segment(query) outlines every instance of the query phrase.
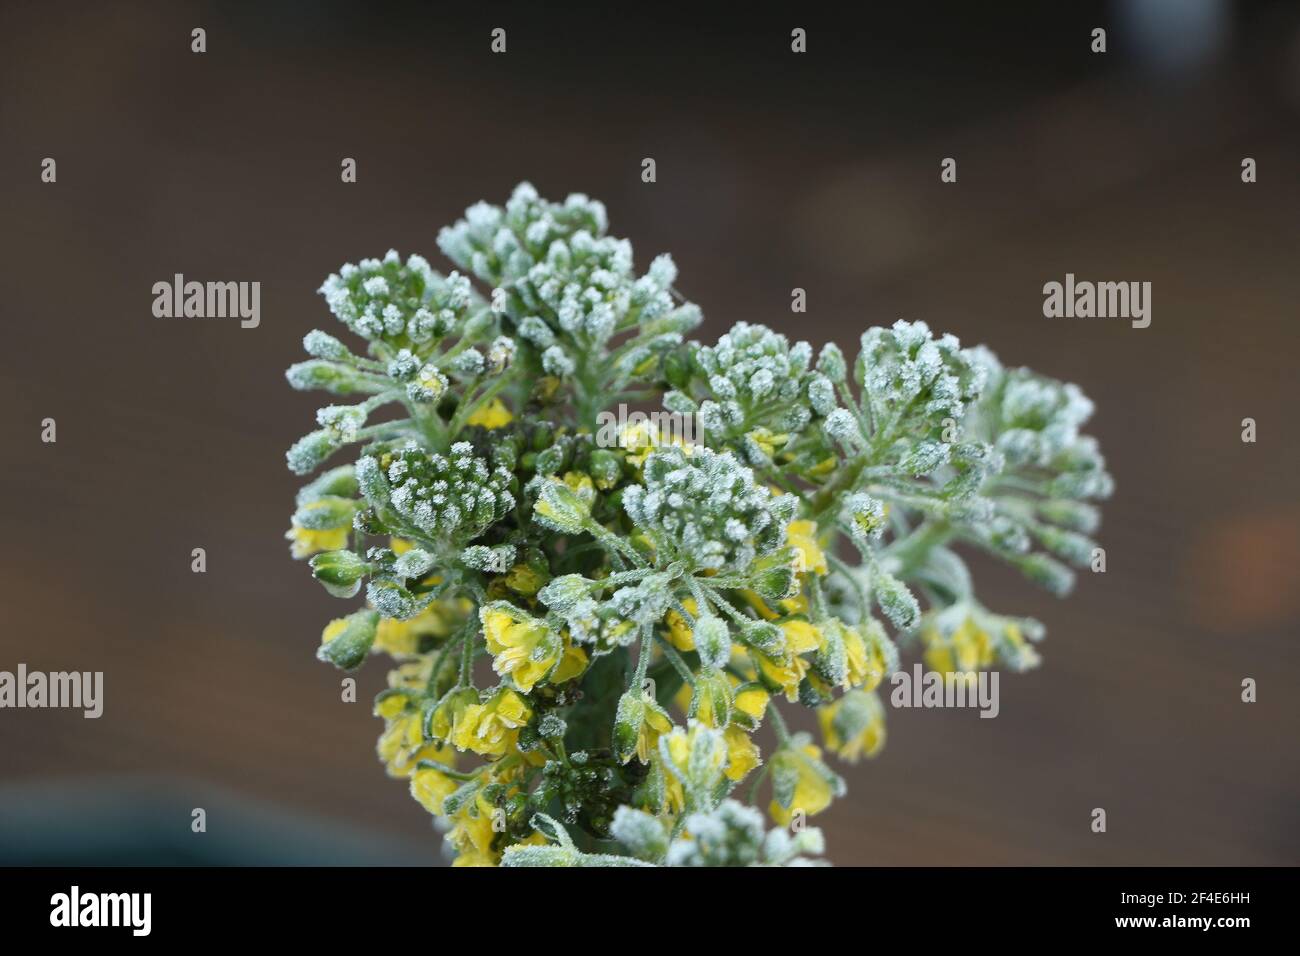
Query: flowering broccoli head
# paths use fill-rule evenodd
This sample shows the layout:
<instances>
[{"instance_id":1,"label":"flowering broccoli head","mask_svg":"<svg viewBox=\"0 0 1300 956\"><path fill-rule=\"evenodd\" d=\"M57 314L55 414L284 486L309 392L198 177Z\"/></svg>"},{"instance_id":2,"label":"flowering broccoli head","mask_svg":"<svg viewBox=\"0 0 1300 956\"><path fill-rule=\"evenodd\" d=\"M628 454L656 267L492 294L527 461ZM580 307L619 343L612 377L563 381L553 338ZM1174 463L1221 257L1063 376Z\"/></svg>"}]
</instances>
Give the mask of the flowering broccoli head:
<instances>
[{"instance_id":1,"label":"flowering broccoli head","mask_svg":"<svg viewBox=\"0 0 1300 956\"><path fill-rule=\"evenodd\" d=\"M1036 667L1044 628L1037 620L991 610L978 601L964 555L974 549L994 555L1058 594L1096 559L1097 502L1113 487L1095 440L1081 432L1093 408L1078 388L1017 368L913 321L865 331L852 366L833 342L820 349L743 321L711 345L684 339L701 317L677 290L677 266L661 255L639 273L629 241L610 235L604 205L579 194L555 204L522 183L502 207L479 203L438 236L438 246L460 271L439 274L422 257L389 255L344 266L321 287L330 311L360 341L353 346L320 329L303 339L308 358L287 370L291 386L334 396L286 455L291 472L315 476L297 493L287 538L327 592L354 605L324 627L317 657L347 671L383 655L392 667L373 709L384 725L377 752L388 775L406 781L415 802L439 819L456 865L806 865L825 851L821 832L804 824L846 793L831 757L852 762L877 755L887 739L882 687L913 645L923 666L964 687L986 669ZM686 437L625 406L658 394L667 414L699 426ZM785 713L802 710L821 737L788 728Z\"/></svg>"}]
</instances>

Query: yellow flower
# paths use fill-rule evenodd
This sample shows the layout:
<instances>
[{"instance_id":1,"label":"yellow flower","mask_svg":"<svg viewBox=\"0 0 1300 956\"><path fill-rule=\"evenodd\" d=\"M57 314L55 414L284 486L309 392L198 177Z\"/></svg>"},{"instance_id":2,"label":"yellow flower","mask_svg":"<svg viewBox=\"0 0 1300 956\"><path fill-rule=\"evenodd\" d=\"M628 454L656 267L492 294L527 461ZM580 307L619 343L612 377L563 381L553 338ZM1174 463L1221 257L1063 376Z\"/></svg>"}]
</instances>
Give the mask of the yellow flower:
<instances>
[{"instance_id":1,"label":"yellow flower","mask_svg":"<svg viewBox=\"0 0 1300 956\"><path fill-rule=\"evenodd\" d=\"M635 756L643 763L648 763L652 750L656 747L659 737L673 729L673 723L667 713L648 695L643 694L644 708L643 716L636 728Z\"/></svg>"},{"instance_id":2,"label":"yellow flower","mask_svg":"<svg viewBox=\"0 0 1300 956\"><path fill-rule=\"evenodd\" d=\"M784 445L789 441L790 435L773 433L770 429L761 426L745 434L769 459L774 456L776 448Z\"/></svg>"},{"instance_id":3,"label":"yellow flower","mask_svg":"<svg viewBox=\"0 0 1300 956\"><path fill-rule=\"evenodd\" d=\"M431 768L418 768L411 774L410 793L430 814L441 815L443 801L460 787L460 783L441 770ZM454 760L454 750L448 748ZM450 765L450 761L440 761Z\"/></svg>"},{"instance_id":4,"label":"yellow flower","mask_svg":"<svg viewBox=\"0 0 1300 956\"><path fill-rule=\"evenodd\" d=\"M729 722L732 703L730 684L720 670L703 670L696 675L694 690L691 701L691 711L687 714L709 727L719 727Z\"/></svg>"},{"instance_id":5,"label":"yellow flower","mask_svg":"<svg viewBox=\"0 0 1300 956\"><path fill-rule=\"evenodd\" d=\"M479 791L472 800L466 800L453 816L454 825L447 837L458 852L452 866L495 866L501 857L492 847L497 831L494 825L494 813L496 809Z\"/></svg>"},{"instance_id":6,"label":"yellow flower","mask_svg":"<svg viewBox=\"0 0 1300 956\"><path fill-rule=\"evenodd\" d=\"M618 433L618 446L624 450L626 459L638 468L642 467L646 458L660 445L664 437L680 445L681 442L670 435L661 437L657 426L648 420L644 421L637 420L624 426Z\"/></svg>"},{"instance_id":7,"label":"yellow flower","mask_svg":"<svg viewBox=\"0 0 1300 956\"><path fill-rule=\"evenodd\" d=\"M769 807L769 812L775 822L788 827L797 809L809 817L821 812L829 806L835 794L834 778L821 762L821 750L814 745L809 744L798 748L785 748L777 752L772 759L773 773L787 776L793 780L792 797L788 806L782 806L778 799L773 799Z\"/></svg>"},{"instance_id":8,"label":"yellow flower","mask_svg":"<svg viewBox=\"0 0 1300 956\"><path fill-rule=\"evenodd\" d=\"M842 628L847 662L847 684L868 691L874 690L881 682L885 674L886 661L883 652L876 642L868 642L856 628L847 625Z\"/></svg>"},{"instance_id":9,"label":"yellow flower","mask_svg":"<svg viewBox=\"0 0 1300 956\"><path fill-rule=\"evenodd\" d=\"M667 747L670 759L676 772L670 767L665 774L669 785L670 803L673 799L673 784L677 784L677 792L681 794L681 786L679 778L688 775L688 770L698 774L695 779L707 778L710 771L720 774L724 772L728 758L728 748L719 747L708 752L711 765L696 768L690 765L691 754L696 748L697 737L701 734L715 734L715 731L698 722L693 721L687 730L680 727L673 728L667 737Z\"/></svg>"},{"instance_id":10,"label":"yellow flower","mask_svg":"<svg viewBox=\"0 0 1300 956\"><path fill-rule=\"evenodd\" d=\"M562 649L559 637L541 621L534 619L505 602L480 608L480 616L488 650L494 655L493 668L498 675L511 677L516 687L526 693L552 669L561 654Z\"/></svg>"},{"instance_id":11,"label":"yellow flower","mask_svg":"<svg viewBox=\"0 0 1300 956\"><path fill-rule=\"evenodd\" d=\"M817 464L807 470L807 477L820 477L829 473L839 464L839 459L833 455L827 457Z\"/></svg>"},{"instance_id":12,"label":"yellow flower","mask_svg":"<svg viewBox=\"0 0 1300 956\"><path fill-rule=\"evenodd\" d=\"M693 651L695 648L692 628L683 616L676 610L669 610L664 619L668 629L667 639L679 651ZM694 598L685 598L681 603L688 613L694 616L698 610Z\"/></svg>"},{"instance_id":13,"label":"yellow flower","mask_svg":"<svg viewBox=\"0 0 1300 956\"><path fill-rule=\"evenodd\" d=\"M665 782L665 800L664 809L669 813L675 815L681 813L685 808L685 792L681 781L668 771L663 771ZM656 760L660 759L657 755Z\"/></svg>"},{"instance_id":14,"label":"yellow flower","mask_svg":"<svg viewBox=\"0 0 1300 956\"><path fill-rule=\"evenodd\" d=\"M462 622L474 605L469 600L463 598L455 600L436 600L413 618L406 621L381 617L377 627L374 647L398 658L407 657L420 652L421 638L426 637L442 638L449 635L455 626Z\"/></svg>"},{"instance_id":15,"label":"yellow flower","mask_svg":"<svg viewBox=\"0 0 1300 956\"><path fill-rule=\"evenodd\" d=\"M751 590L741 590L739 594L766 620L771 621L775 620L783 614L806 614L809 606L807 597L802 594L777 602L780 613L772 609L758 594Z\"/></svg>"},{"instance_id":16,"label":"yellow flower","mask_svg":"<svg viewBox=\"0 0 1300 956\"><path fill-rule=\"evenodd\" d=\"M735 710L749 719L747 722L752 722L753 727L757 727L763 716L770 700L770 694L758 684L748 683L742 685L735 691L733 703Z\"/></svg>"},{"instance_id":17,"label":"yellow flower","mask_svg":"<svg viewBox=\"0 0 1300 956\"><path fill-rule=\"evenodd\" d=\"M875 695L855 691L840 697L831 704L818 708L818 719L826 745L842 759L855 763L863 756L874 757L883 746L886 738L883 708Z\"/></svg>"},{"instance_id":18,"label":"yellow flower","mask_svg":"<svg viewBox=\"0 0 1300 956\"><path fill-rule=\"evenodd\" d=\"M566 639L563 653L558 664L550 675L548 680L550 684L556 685L580 676L586 670L588 663L588 656L584 650L571 644Z\"/></svg>"},{"instance_id":19,"label":"yellow flower","mask_svg":"<svg viewBox=\"0 0 1300 956\"><path fill-rule=\"evenodd\" d=\"M473 704L467 707L453 730L452 743L461 750L471 750L485 756L500 756L513 749L517 742L519 729L526 724L532 713L523 698L509 688L502 688L486 704Z\"/></svg>"},{"instance_id":20,"label":"yellow flower","mask_svg":"<svg viewBox=\"0 0 1300 956\"><path fill-rule=\"evenodd\" d=\"M340 635L348 627L348 622L346 618L338 618L330 621L322 631L321 638L321 645L327 644Z\"/></svg>"},{"instance_id":21,"label":"yellow flower","mask_svg":"<svg viewBox=\"0 0 1300 956\"><path fill-rule=\"evenodd\" d=\"M409 711L404 713L389 721L377 744L377 752L389 775L398 778L409 777L418 761L426 759L447 763L454 758L454 752L438 743L424 741L419 711Z\"/></svg>"},{"instance_id":22,"label":"yellow flower","mask_svg":"<svg viewBox=\"0 0 1300 956\"><path fill-rule=\"evenodd\" d=\"M416 378L416 385L432 394L430 400L435 400L443 394L448 384L446 377L432 365L426 365L420 372Z\"/></svg>"},{"instance_id":23,"label":"yellow flower","mask_svg":"<svg viewBox=\"0 0 1300 956\"><path fill-rule=\"evenodd\" d=\"M513 415L499 398L495 398L487 406L481 406L472 413L466 421L468 425L474 425L481 426L487 429L495 429L503 427L513 420Z\"/></svg>"},{"instance_id":24,"label":"yellow flower","mask_svg":"<svg viewBox=\"0 0 1300 956\"><path fill-rule=\"evenodd\" d=\"M799 685L808 669L808 661L796 655L788 655L784 658L774 658L760 652L755 652L760 670L764 677L785 694L788 701L797 701Z\"/></svg>"},{"instance_id":25,"label":"yellow flower","mask_svg":"<svg viewBox=\"0 0 1300 956\"><path fill-rule=\"evenodd\" d=\"M994 659L994 644L989 634L975 622L974 618L968 616L950 636L945 637L935 625L922 632L922 639L927 646L924 657L928 668L942 674L972 672L991 666Z\"/></svg>"},{"instance_id":26,"label":"yellow flower","mask_svg":"<svg viewBox=\"0 0 1300 956\"><path fill-rule=\"evenodd\" d=\"M798 619L791 619L781 623L781 628L785 635L788 650L796 654L801 654L817 650L823 644L823 636L820 630L814 625L807 621Z\"/></svg>"},{"instance_id":27,"label":"yellow flower","mask_svg":"<svg viewBox=\"0 0 1300 956\"><path fill-rule=\"evenodd\" d=\"M446 742L454 737L457 728L462 722L469 708L479 704L479 695L473 688L463 687L448 692L436 705L430 719L429 726L430 737Z\"/></svg>"},{"instance_id":28,"label":"yellow flower","mask_svg":"<svg viewBox=\"0 0 1300 956\"><path fill-rule=\"evenodd\" d=\"M725 728L724 735L728 753L728 762L724 772L728 779L735 781L741 780L761 763L759 750L747 733L739 727L732 725Z\"/></svg>"},{"instance_id":29,"label":"yellow flower","mask_svg":"<svg viewBox=\"0 0 1300 956\"><path fill-rule=\"evenodd\" d=\"M816 539L817 529L815 522L808 520L797 520L790 523L787 528L787 543L797 551L800 559L796 568L802 572L824 575L828 572L827 558Z\"/></svg>"},{"instance_id":30,"label":"yellow flower","mask_svg":"<svg viewBox=\"0 0 1300 956\"><path fill-rule=\"evenodd\" d=\"M513 566L505 576L504 582L507 587L519 594L529 597L533 596L546 583L539 571L524 563L520 563Z\"/></svg>"},{"instance_id":31,"label":"yellow flower","mask_svg":"<svg viewBox=\"0 0 1300 956\"><path fill-rule=\"evenodd\" d=\"M347 547L350 528L346 525L340 528L324 530L312 530L295 525L284 535L291 543L291 554L294 559L303 559L321 552L339 550Z\"/></svg>"},{"instance_id":32,"label":"yellow flower","mask_svg":"<svg viewBox=\"0 0 1300 956\"><path fill-rule=\"evenodd\" d=\"M798 700L798 688L809 668L809 661L800 655L817 649L824 640L821 631L809 622L797 619L782 621L781 627L786 639L786 650L782 656L774 656L758 651L753 652L760 672L772 686L782 691L791 702Z\"/></svg>"}]
</instances>

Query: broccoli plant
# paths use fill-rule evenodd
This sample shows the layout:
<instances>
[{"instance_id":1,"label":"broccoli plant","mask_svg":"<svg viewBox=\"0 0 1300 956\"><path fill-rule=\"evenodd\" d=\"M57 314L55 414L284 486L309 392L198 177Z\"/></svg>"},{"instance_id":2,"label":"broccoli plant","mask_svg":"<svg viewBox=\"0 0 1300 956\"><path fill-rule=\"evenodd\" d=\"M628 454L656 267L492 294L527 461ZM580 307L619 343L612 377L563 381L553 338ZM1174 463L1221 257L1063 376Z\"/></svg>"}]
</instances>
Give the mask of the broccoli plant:
<instances>
[{"instance_id":1,"label":"broccoli plant","mask_svg":"<svg viewBox=\"0 0 1300 956\"><path fill-rule=\"evenodd\" d=\"M386 723L377 747L384 765L439 822L456 865L778 865L813 862L824 852L820 831L803 824L846 790L826 754L851 761L877 753L885 741L885 707L877 688L899 668L900 647L916 646L930 670L950 675L1036 666L1043 626L978 602L962 552L977 549L1003 559L1052 592L1063 595L1094 552L1095 505L1112 487L1096 442L1080 433L1093 408L1077 387L1003 365L990 353L911 321L865 331L852 364L833 342L819 351L760 325L739 323L712 345L686 340L702 313L676 291L676 265L664 254L638 274L629 241L608 236L605 206L580 194L551 203L522 183L503 207L477 203L437 238L456 271L436 273L424 258L394 253L344 266L320 288L331 312L365 347L313 330L303 341L309 358L288 369L289 384L341 397L286 454L291 471L307 477L345 449L348 461L318 473L298 494L288 539L326 591L356 607L324 627L318 657L348 671L381 654L392 666L374 711ZM788 728L784 708L814 710L821 739ZM651 404L664 414L627 416L627 406Z\"/></svg>"}]
</instances>

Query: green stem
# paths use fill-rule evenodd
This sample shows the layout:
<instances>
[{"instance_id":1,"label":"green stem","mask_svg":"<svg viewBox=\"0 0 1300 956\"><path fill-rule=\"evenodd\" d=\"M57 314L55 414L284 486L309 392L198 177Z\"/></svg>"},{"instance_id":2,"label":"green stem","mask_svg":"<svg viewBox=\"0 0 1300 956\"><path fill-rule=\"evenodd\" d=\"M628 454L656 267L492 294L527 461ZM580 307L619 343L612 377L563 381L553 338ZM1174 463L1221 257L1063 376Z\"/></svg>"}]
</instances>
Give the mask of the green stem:
<instances>
[{"instance_id":1,"label":"green stem","mask_svg":"<svg viewBox=\"0 0 1300 956\"><path fill-rule=\"evenodd\" d=\"M630 687L641 688L644 684L650 657L650 650L653 628L646 625L643 630L635 673Z\"/></svg>"},{"instance_id":2,"label":"green stem","mask_svg":"<svg viewBox=\"0 0 1300 956\"><path fill-rule=\"evenodd\" d=\"M946 521L934 520L925 522L905 538L894 543L885 553L891 565L891 570L900 580L904 580L913 573L923 564L932 550L947 541L953 534L952 528Z\"/></svg>"},{"instance_id":3,"label":"green stem","mask_svg":"<svg viewBox=\"0 0 1300 956\"><path fill-rule=\"evenodd\" d=\"M462 648L462 655L458 687L472 687L472 665L474 654L475 632L467 627Z\"/></svg>"},{"instance_id":4,"label":"green stem","mask_svg":"<svg viewBox=\"0 0 1300 956\"><path fill-rule=\"evenodd\" d=\"M692 687L695 686L694 676L689 667L674 646L663 635L655 634L656 639L660 645L667 659L685 683Z\"/></svg>"},{"instance_id":5,"label":"green stem","mask_svg":"<svg viewBox=\"0 0 1300 956\"><path fill-rule=\"evenodd\" d=\"M774 701L769 701L767 711L771 718L774 731L782 747L790 747L791 741L789 730L784 718L777 708Z\"/></svg>"}]
</instances>

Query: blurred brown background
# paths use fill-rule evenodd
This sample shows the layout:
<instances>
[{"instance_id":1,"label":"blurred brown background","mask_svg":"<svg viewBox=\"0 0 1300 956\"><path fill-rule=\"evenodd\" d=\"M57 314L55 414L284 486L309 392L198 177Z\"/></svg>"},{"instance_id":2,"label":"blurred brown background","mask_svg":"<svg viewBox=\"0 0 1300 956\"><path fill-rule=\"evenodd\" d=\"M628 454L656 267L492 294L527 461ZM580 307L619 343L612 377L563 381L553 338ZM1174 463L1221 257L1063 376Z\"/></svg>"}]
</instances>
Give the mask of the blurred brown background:
<instances>
[{"instance_id":1,"label":"blurred brown background","mask_svg":"<svg viewBox=\"0 0 1300 956\"><path fill-rule=\"evenodd\" d=\"M1083 387L1099 406L1094 423L1119 486L1101 533L1110 566L1058 603L998 566L976 567L984 602L1048 622L1042 669L1004 677L997 721L968 712L891 711L886 752L848 771L851 795L819 819L838 864L1292 864L1299 862L1297 720L1300 518L1296 421L1300 222L1300 12L1293 5L1150 1L1104 5L876 6L860 22L800 7L784 16L659 12L328 4L8 4L0 15L0 424L3 428L0 668L104 670L105 715L95 722L68 711L0 711L0 859L9 862L433 862L440 857L427 816L377 764L369 705L384 668L362 671L360 704L340 703L338 674L312 657L321 625L340 608L289 557L282 536L298 481L285 470L282 451L311 424L315 398L289 391L282 376L306 330L333 323L314 289L341 262L395 248L440 262L434 234L478 198L500 201L525 177L552 199L578 189L606 200L615 233L633 239L640 264L671 250L681 269L680 289L705 309L707 340L743 318L851 350L866 326L914 318ZM1152 281L1153 324L1043 318L1041 286L1069 272L1086 279ZM179 272L192 279L262 282L262 324L153 319L151 285ZM488 53L493 26L508 29L508 54ZM1108 29L1109 53L1088 52L1092 27ZM808 29L809 53L788 52L793 26ZM958 158L958 184L940 184L939 161ZM358 159L359 183L339 183L342 157ZM193 806L208 809L208 834L189 833ZM1109 833L1090 833L1091 808L1107 808ZM808 290L808 315L788 311L794 286ZM190 573L190 550L207 548L208 574ZM1259 183L1240 182L1242 157L1258 160ZM1239 701L1245 676L1259 680L1259 703ZM207 29L208 53L189 52L193 27ZM57 445L38 440L44 417L57 419ZM1257 419L1259 442L1242 444L1240 420ZM39 182L45 156L58 160L57 184ZM640 183L644 156L657 159L658 183Z\"/></svg>"}]
</instances>

